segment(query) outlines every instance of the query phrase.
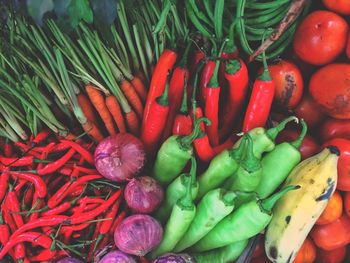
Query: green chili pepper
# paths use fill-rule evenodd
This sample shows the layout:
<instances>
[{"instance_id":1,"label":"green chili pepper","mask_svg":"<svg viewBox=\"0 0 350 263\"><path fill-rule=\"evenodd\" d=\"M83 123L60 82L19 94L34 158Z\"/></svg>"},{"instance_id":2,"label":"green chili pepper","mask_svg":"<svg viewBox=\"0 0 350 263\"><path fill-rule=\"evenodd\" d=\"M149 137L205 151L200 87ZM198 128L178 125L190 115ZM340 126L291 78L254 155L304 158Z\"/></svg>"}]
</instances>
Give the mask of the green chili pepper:
<instances>
[{"instance_id":1,"label":"green chili pepper","mask_svg":"<svg viewBox=\"0 0 350 263\"><path fill-rule=\"evenodd\" d=\"M239 167L236 173L232 177L232 182L229 186L229 189L233 190L237 190L245 192L250 192L254 191L261 181L262 167L258 158L254 156L253 149L253 141L251 137L247 134L247 139L248 141L246 154Z\"/></svg>"},{"instance_id":2,"label":"green chili pepper","mask_svg":"<svg viewBox=\"0 0 350 263\"><path fill-rule=\"evenodd\" d=\"M186 186L186 192L185 196L178 200L173 208L169 219L165 227L162 241L154 251L152 251L150 257L154 258L165 253L172 251L177 244L186 232L190 226L196 214L196 207L193 202L191 191L192 191L192 180L189 180ZM196 162L194 157L192 157L192 163Z\"/></svg>"},{"instance_id":3,"label":"green chili pepper","mask_svg":"<svg viewBox=\"0 0 350 263\"><path fill-rule=\"evenodd\" d=\"M265 198L274 192L278 187L286 178L296 165L300 162L301 158L301 154L299 149L304 138L307 132L307 126L305 121L301 120L302 127L302 131L299 137L294 141L290 143L284 142L276 146L274 150L266 154L263 158L261 162L262 168L263 166L262 179L259 185L256 190L255 190L260 198Z\"/></svg>"},{"instance_id":4,"label":"green chili pepper","mask_svg":"<svg viewBox=\"0 0 350 263\"><path fill-rule=\"evenodd\" d=\"M221 220L232 212L234 208L234 201L237 195L231 191L227 191L223 189L218 188L210 191L204 196L200 202L197 207L197 212L195 217L190 227L179 243L177 245L174 250L174 252L180 252L194 244L202 238L214 228L216 224L220 222Z\"/></svg>"},{"instance_id":5,"label":"green chili pepper","mask_svg":"<svg viewBox=\"0 0 350 263\"><path fill-rule=\"evenodd\" d=\"M192 247L190 251L199 252L206 251L231 244L238 241L245 240L259 233L268 225L272 218L272 213L271 211L275 203L288 191L300 188L300 186L287 186L279 192L264 200L253 200L244 204L228 216L221 221L203 238Z\"/></svg>"},{"instance_id":6,"label":"green chili pepper","mask_svg":"<svg viewBox=\"0 0 350 263\"><path fill-rule=\"evenodd\" d=\"M241 206L243 204L253 200L257 200L258 198L258 196L256 192L248 192L238 191L234 191L237 196L235 200L235 207L237 208Z\"/></svg>"},{"instance_id":7,"label":"green chili pepper","mask_svg":"<svg viewBox=\"0 0 350 263\"><path fill-rule=\"evenodd\" d=\"M204 122L208 125L210 125L210 121L206 118L202 117L197 120L194 125L194 129L190 135L182 136L172 136L167 139L162 145L158 152L153 170L153 174L154 178L160 182L163 186L167 185L175 179L182 171L188 162L191 158L193 151L192 143L197 137L200 130L200 123Z\"/></svg>"},{"instance_id":8,"label":"green chili pepper","mask_svg":"<svg viewBox=\"0 0 350 263\"><path fill-rule=\"evenodd\" d=\"M205 172L200 176L198 180L199 186L199 191L197 197L198 200L200 198L204 195L210 190L214 189L218 187L229 177L235 173L239 166L240 161L246 145L246 139L247 135L243 135L243 142L236 148L225 150L213 158L209 166Z\"/></svg>"},{"instance_id":9,"label":"green chili pepper","mask_svg":"<svg viewBox=\"0 0 350 263\"><path fill-rule=\"evenodd\" d=\"M209 251L201 253L196 253L192 255L195 259L197 263L210 263L214 262L227 263L235 261L242 253L247 246L248 242L248 238L247 240L238 241L226 246Z\"/></svg>"},{"instance_id":10,"label":"green chili pepper","mask_svg":"<svg viewBox=\"0 0 350 263\"><path fill-rule=\"evenodd\" d=\"M184 196L186 192L186 188L188 181L192 180L192 197L193 201L196 197L198 192L198 183L196 179L196 163L195 161L191 163L191 168L190 173L181 175L176 178L167 188L165 193L165 197L162 204L156 212L154 216L157 219L163 224L168 218L174 206L179 199Z\"/></svg>"},{"instance_id":11,"label":"green chili pepper","mask_svg":"<svg viewBox=\"0 0 350 263\"><path fill-rule=\"evenodd\" d=\"M275 127L271 128L267 130L261 127L255 128L249 131L248 133L251 137L252 138L254 143L253 148L254 155L259 159L261 159L262 154L265 152L269 152L273 150L275 146L275 142L274 142L279 133L284 129L287 123L298 120L295 116L292 116L284 120ZM232 148L237 148L242 140L243 139L239 139Z\"/></svg>"}]
</instances>

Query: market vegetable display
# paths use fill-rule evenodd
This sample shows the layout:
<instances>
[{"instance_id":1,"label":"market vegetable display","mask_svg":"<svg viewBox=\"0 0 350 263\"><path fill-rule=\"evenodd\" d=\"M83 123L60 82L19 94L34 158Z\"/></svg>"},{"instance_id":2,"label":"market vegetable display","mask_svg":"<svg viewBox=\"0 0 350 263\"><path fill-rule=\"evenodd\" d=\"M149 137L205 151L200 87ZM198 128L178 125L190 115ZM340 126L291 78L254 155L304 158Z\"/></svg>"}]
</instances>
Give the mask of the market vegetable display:
<instances>
[{"instance_id":1,"label":"market vegetable display","mask_svg":"<svg viewBox=\"0 0 350 263\"><path fill-rule=\"evenodd\" d=\"M350 37L347 1L280 0L276 1L246 0L229 1L165 0L81 0L75 1L27 0L23 1L5 1L0 6L0 227L0 261L10 263L53 262L188 262L348 262L350 253L349 221L350 209L348 102L350 86L348 79Z\"/></svg>"}]
</instances>

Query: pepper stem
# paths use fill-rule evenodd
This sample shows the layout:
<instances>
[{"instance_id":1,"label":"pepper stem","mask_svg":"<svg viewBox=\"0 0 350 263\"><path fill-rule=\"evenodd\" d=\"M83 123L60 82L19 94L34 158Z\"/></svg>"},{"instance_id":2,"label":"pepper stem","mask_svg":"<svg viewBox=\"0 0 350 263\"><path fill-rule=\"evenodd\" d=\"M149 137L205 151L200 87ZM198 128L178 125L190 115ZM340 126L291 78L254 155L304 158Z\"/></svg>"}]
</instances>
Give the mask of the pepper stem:
<instances>
[{"instance_id":1,"label":"pepper stem","mask_svg":"<svg viewBox=\"0 0 350 263\"><path fill-rule=\"evenodd\" d=\"M228 37L228 42L224 50L225 50L226 53L230 54L234 53L237 49L237 47L234 42L234 37L235 29L234 31L237 21L238 23L238 19L236 17L233 22L231 24L229 28Z\"/></svg>"},{"instance_id":2,"label":"pepper stem","mask_svg":"<svg viewBox=\"0 0 350 263\"><path fill-rule=\"evenodd\" d=\"M231 59L226 62L225 71L228 74L233 75L238 72L241 68L242 67L241 63L239 59Z\"/></svg>"},{"instance_id":3,"label":"pepper stem","mask_svg":"<svg viewBox=\"0 0 350 263\"><path fill-rule=\"evenodd\" d=\"M222 200L225 205L232 205L234 200L236 199L237 195L232 191L226 191L228 192L223 192L222 196Z\"/></svg>"},{"instance_id":4,"label":"pepper stem","mask_svg":"<svg viewBox=\"0 0 350 263\"><path fill-rule=\"evenodd\" d=\"M192 185L195 179L196 173L196 161L194 157L192 156L191 160L192 164L191 165L190 178L187 182L186 188L186 192L183 198L180 199L179 204L184 208L191 208L193 207L192 190Z\"/></svg>"},{"instance_id":5,"label":"pepper stem","mask_svg":"<svg viewBox=\"0 0 350 263\"><path fill-rule=\"evenodd\" d=\"M249 134L245 133L243 136L241 141L238 147L233 149L229 150L229 153L230 157L238 161L240 161L242 158L244 152L246 148L247 135Z\"/></svg>"},{"instance_id":6,"label":"pepper stem","mask_svg":"<svg viewBox=\"0 0 350 263\"><path fill-rule=\"evenodd\" d=\"M299 149L300 148L304 138L305 138L306 132L307 134L307 128L308 130L306 122L303 119L301 120L302 130L298 138L294 141L289 144L291 145L297 149Z\"/></svg>"},{"instance_id":7,"label":"pepper stem","mask_svg":"<svg viewBox=\"0 0 350 263\"><path fill-rule=\"evenodd\" d=\"M265 213L271 213L272 209L278 200L291 190L295 190L300 188L300 186L298 185L290 185L292 186L287 186L285 187L280 191L265 199L261 201L260 205L263 210L267 212Z\"/></svg>"},{"instance_id":8,"label":"pepper stem","mask_svg":"<svg viewBox=\"0 0 350 263\"><path fill-rule=\"evenodd\" d=\"M220 63L220 58L221 56L226 43L229 40L225 39L220 49L218 56L218 61L216 61L215 68L208 84L208 87L214 88L219 87L218 75L219 71Z\"/></svg>"},{"instance_id":9,"label":"pepper stem","mask_svg":"<svg viewBox=\"0 0 350 263\"><path fill-rule=\"evenodd\" d=\"M192 184L195 184L196 180L197 167L197 163L195 158L193 155L191 158L191 167L190 172Z\"/></svg>"},{"instance_id":10,"label":"pepper stem","mask_svg":"<svg viewBox=\"0 0 350 263\"><path fill-rule=\"evenodd\" d=\"M198 137L200 130L201 132L200 126L201 122L203 122L207 125L211 125L211 121L203 116L195 121L193 130L191 134L181 137L179 137L179 143L180 143L182 147L186 148L190 147L190 146L194 140Z\"/></svg>"},{"instance_id":11,"label":"pepper stem","mask_svg":"<svg viewBox=\"0 0 350 263\"><path fill-rule=\"evenodd\" d=\"M258 170L262 168L261 167L260 160L254 155L253 146L253 141L250 135L248 134L246 134L246 140L248 141L246 154L241 164L242 167L249 172L253 172Z\"/></svg>"},{"instance_id":12,"label":"pepper stem","mask_svg":"<svg viewBox=\"0 0 350 263\"><path fill-rule=\"evenodd\" d=\"M266 54L264 50L262 54L263 65L264 69L262 74L257 78L260 80L267 81L271 81L272 79L268 69L267 61L266 56ZM265 38L265 37L267 30L265 30L263 34L262 40L262 44L264 42Z\"/></svg>"},{"instance_id":13,"label":"pepper stem","mask_svg":"<svg viewBox=\"0 0 350 263\"><path fill-rule=\"evenodd\" d=\"M179 63L179 65L182 69L183 68L187 67L188 58L188 54L192 45L192 43L190 40L186 47L184 51L183 55Z\"/></svg>"},{"instance_id":14,"label":"pepper stem","mask_svg":"<svg viewBox=\"0 0 350 263\"><path fill-rule=\"evenodd\" d=\"M294 121L297 123L298 123L298 118L294 116L292 116L287 118L281 122L275 127L271 128L270 129L266 131L267 136L272 140L274 141L278 135L285 127L289 122Z\"/></svg>"},{"instance_id":15,"label":"pepper stem","mask_svg":"<svg viewBox=\"0 0 350 263\"><path fill-rule=\"evenodd\" d=\"M187 98L187 79L185 74L184 77L184 89L182 101L180 109L180 113L184 115L186 115L188 113Z\"/></svg>"},{"instance_id":16,"label":"pepper stem","mask_svg":"<svg viewBox=\"0 0 350 263\"><path fill-rule=\"evenodd\" d=\"M171 75L169 71L168 76L165 88L163 94L156 99L156 102L160 105L164 106L168 106L169 103L168 98L168 92L170 79L170 75Z\"/></svg>"}]
</instances>

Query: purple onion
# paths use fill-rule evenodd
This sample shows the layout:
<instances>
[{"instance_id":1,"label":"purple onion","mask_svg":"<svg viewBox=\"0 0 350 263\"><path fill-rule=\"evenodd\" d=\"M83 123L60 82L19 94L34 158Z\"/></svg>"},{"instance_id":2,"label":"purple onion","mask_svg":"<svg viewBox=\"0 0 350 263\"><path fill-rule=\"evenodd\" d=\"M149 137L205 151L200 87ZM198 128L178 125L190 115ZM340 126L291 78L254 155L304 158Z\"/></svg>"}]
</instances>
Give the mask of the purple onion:
<instances>
[{"instance_id":1,"label":"purple onion","mask_svg":"<svg viewBox=\"0 0 350 263\"><path fill-rule=\"evenodd\" d=\"M131 209L136 213L144 213L148 214L151 213L157 209L163 200L164 194L163 190L160 184L154 179L148 176L141 176L143 177L134 178L128 183L125 189L124 194L126 202Z\"/></svg>"},{"instance_id":2,"label":"purple onion","mask_svg":"<svg viewBox=\"0 0 350 263\"><path fill-rule=\"evenodd\" d=\"M126 218L121 223L115 230L114 238L116 246L123 252L129 254L139 256L144 256L153 249L161 242L163 235L163 231L162 227L158 221L149 215L137 214Z\"/></svg>"},{"instance_id":3,"label":"purple onion","mask_svg":"<svg viewBox=\"0 0 350 263\"><path fill-rule=\"evenodd\" d=\"M82 263L84 262L76 258L70 257L66 257L64 258L63 258L56 262L57 263Z\"/></svg>"},{"instance_id":4,"label":"purple onion","mask_svg":"<svg viewBox=\"0 0 350 263\"><path fill-rule=\"evenodd\" d=\"M123 182L132 178L140 172L144 165L146 157L143 144L139 139L132 135L127 133L119 133L119 134L105 138L98 145L94 153L95 165L100 174L106 178L112 180L112 181Z\"/></svg>"},{"instance_id":5,"label":"purple onion","mask_svg":"<svg viewBox=\"0 0 350 263\"><path fill-rule=\"evenodd\" d=\"M136 261L133 257L118 250L114 250L116 251L112 251L106 254L98 263L136 263Z\"/></svg>"},{"instance_id":6,"label":"purple onion","mask_svg":"<svg viewBox=\"0 0 350 263\"><path fill-rule=\"evenodd\" d=\"M193 258L187 254L177 254L169 253L161 256L154 260L152 263L193 263L195 262Z\"/></svg>"}]
</instances>

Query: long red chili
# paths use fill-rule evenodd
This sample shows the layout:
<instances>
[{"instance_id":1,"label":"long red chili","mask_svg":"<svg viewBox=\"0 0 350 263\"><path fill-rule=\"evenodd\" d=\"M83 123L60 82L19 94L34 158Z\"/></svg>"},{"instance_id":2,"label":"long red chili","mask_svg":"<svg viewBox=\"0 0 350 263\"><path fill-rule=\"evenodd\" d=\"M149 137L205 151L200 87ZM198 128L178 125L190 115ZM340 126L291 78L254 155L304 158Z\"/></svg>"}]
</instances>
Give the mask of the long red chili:
<instances>
[{"instance_id":1,"label":"long red chili","mask_svg":"<svg viewBox=\"0 0 350 263\"><path fill-rule=\"evenodd\" d=\"M56 250L52 250L49 248L45 248L47 249L42 250L39 254L29 257L30 262L42 262L44 261L53 259L56 256L57 252Z\"/></svg>"},{"instance_id":2,"label":"long red chili","mask_svg":"<svg viewBox=\"0 0 350 263\"><path fill-rule=\"evenodd\" d=\"M144 143L145 151L149 154L154 153L154 150L157 149L159 143L166 124L167 117L169 112L169 107L168 94L169 84L167 81L163 94L159 97L156 100L151 106L149 111L149 115L146 122L144 124L144 128L141 134L141 139Z\"/></svg>"},{"instance_id":3,"label":"long red chili","mask_svg":"<svg viewBox=\"0 0 350 263\"><path fill-rule=\"evenodd\" d=\"M275 89L275 85L269 73L266 61L264 57L264 70L262 74L254 82L252 92L244 119L242 131L247 132L252 129L258 127L263 127L267 121L271 107L274 96Z\"/></svg>"},{"instance_id":4,"label":"long red chili","mask_svg":"<svg viewBox=\"0 0 350 263\"><path fill-rule=\"evenodd\" d=\"M37 209L41 209L43 206L43 200L39 198L37 192L34 192L32 203L32 209L36 210ZM34 212L30 214L28 222L30 222L36 220L39 216L39 212Z\"/></svg>"},{"instance_id":5,"label":"long red chili","mask_svg":"<svg viewBox=\"0 0 350 263\"><path fill-rule=\"evenodd\" d=\"M1 175L0 178L0 202L1 204L7 192L9 180L9 173L7 169L5 169Z\"/></svg>"},{"instance_id":6,"label":"long red chili","mask_svg":"<svg viewBox=\"0 0 350 263\"><path fill-rule=\"evenodd\" d=\"M167 80L167 76L168 72L172 70L177 58L177 53L169 49L165 49L162 53L157 63L153 72L149 90L148 93L144 111L142 123L142 133L146 127L144 126L148 121L150 113L151 106L160 95L164 92L164 88L166 84Z\"/></svg>"},{"instance_id":7,"label":"long red chili","mask_svg":"<svg viewBox=\"0 0 350 263\"><path fill-rule=\"evenodd\" d=\"M42 142L50 135L50 131L47 129L43 129L43 130L39 132L35 138L33 139L32 144L32 145L36 145Z\"/></svg>"},{"instance_id":8,"label":"long red chili","mask_svg":"<svg viewBox=\"0 0 350 263\"><path fill-rule=\"evenodd\" d=\"M120 211L122 212L118 215L113 223L113 224L110 229L109 233L112 235L114 235L115 230L123 220L126 216L126 211Z\"/></svg>"},{"instance_id":9,"label":"long red chili","mask_svg":"<svg viewBox=\"0 0 350 263\"><path fill-rule=\"evenodd\" d=\"M228 84L228 98L225 105L220 133L220 139L225 139L232 130L234 122L236 118L242 109L244 104L248 88L248 81L249 77L247 68L244 62L240 59L233 59L226 62L225 78Z\"/></svg>"},{"instance_id":10,"label":"long red chili","mask_svg":"<svg viewBox=\"0 0 350 263\"><path fill-rule=\"evenodd\" d=\"M190 115L189 117L187 102L187 89L184 89L184 93L179 113L176 115L173 126L172 130L172 134L175 135L189 135L192 131L192 119Z\"/></svg>"},{"instance_id":11,"label":"long red chili","mask_svg":"<svg viewBox=\"0 0 350 263\"><path fill-rule=\"evenodd\" d=\"M5 204L12 215L14 221L17 227L21 227L24 224L23 219L21 214L19 214L21 211L20 204L17 197L15 191L14 193L13 189L11 185L8 193L6 197Z\"/></svg>"},{"instance_id":12,"label":"long red chili","mask_svg":"<svg viewBox=\"0 0 350 263\"><path fill-rule=\"evenodd\" d=\"M92 154L86 149L79 144L75 142L67 140L61 140L62 143L65 144L69 145L71 147L83 157L88 163L93 165L94 163L94 158Z\"/></svg>"},{"instance_id":13,"label":"long red chili","mask_svg":"<svg viewBox=\"0 0 350 263\"><path fill-rule=\"evenodd\" d=\"M36 246L40 246L46 248L50 248L52 242L51 238L46 235L42 233L36 232L26 232L15 237L11 236L10 240L9 240L0 252L0 261L7 254L9 250L19 243L28 242L29 242Z\"/></svg>"},{"instance_id":14,"label":"long red chili","mask_svg":"<svg viewBox=\"0 0 350 263\"><path fill-rule=\"evenodd\" d=\"M204 105L206 99L206 95L205 88L207 87L214 72L216 64L215 61L211 60L208 60L204 66L201 76L200 82L200 86L201 100Z\"/></svg>"},{"instance_id":15,"label":"long red chili","mask_svg":"<svg viewBox=\"0 0 350 263\"><path fill-rule=\"evenodd\" d=\"M19 244L15 245L14 250L14 258L18 263L23 262L23 260L26 256L26 252L24 243L17 243Z\"/></svg>"},{"instance_id":16,"label":"long red chili","mask_svg":"<svg viewBox=\"0 0 350 263\"><path fill-rule=\"evenodd\" d=\"M46 160L50 152L54 147L56 144L57 143L51 142L45 146L40 156L40 160ZM42 169L42 168L44 164L43 162L40 162L37 167L37 170Z\"/></svg>"},{"instance_id":17,"label":"long red chili","mask_svg":"<svg viewBox=\"0 0 350 263\"><path fill-rule=\"evenodd\" d=\"M47 192L47 188L45 183L43 179L37 175L28 173L21 172L17 172L11 171L10 173L13 177L27 180L28 181L33 183L35 187L36 191L37 194L39 198L43 198L46 196Z\"/></svg>"},{"instance_id":18,"label":"long red chili","mask_svg":"<svg viewBox=\"0 0 350 263\"><path fill-rule=\"evenodd\" d=\"M3 246L8 242L10 235L10 230L8 225L6 224L5 223L3 218L0 212L0 242Z\"/></svg>"},{"instance_id":19,"label":"long red chili","mask_svg":"<svg viewBox=\"0 0 350 263\"><path fill-rule=\"evenodd\" d=\"M32 156L24 156L19 158L15 157L11 157L9 158L2 156L0 156L0 164L1 164L7 167L9 166L13 167L17 167L28 166L33 165L34 161L34 157Z\"/></svg>"},{"instance_id":20,"label":"long red chili","mask_svg":"<svg viewBox=\"0 0 350 263\"><path fill-rule=\"evenodd\" d=\"M75 153L76 152L75 149L71 148L68 152L59 159L53 162L48 164L44 167L42 169L38 169L37 172L40 175L44 175L52 173L56 171L60 168L69 160L70 160Z\"/></svg>"}]
</instances>

